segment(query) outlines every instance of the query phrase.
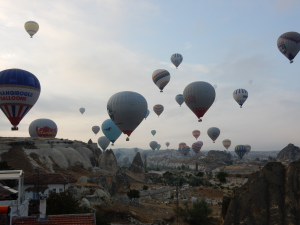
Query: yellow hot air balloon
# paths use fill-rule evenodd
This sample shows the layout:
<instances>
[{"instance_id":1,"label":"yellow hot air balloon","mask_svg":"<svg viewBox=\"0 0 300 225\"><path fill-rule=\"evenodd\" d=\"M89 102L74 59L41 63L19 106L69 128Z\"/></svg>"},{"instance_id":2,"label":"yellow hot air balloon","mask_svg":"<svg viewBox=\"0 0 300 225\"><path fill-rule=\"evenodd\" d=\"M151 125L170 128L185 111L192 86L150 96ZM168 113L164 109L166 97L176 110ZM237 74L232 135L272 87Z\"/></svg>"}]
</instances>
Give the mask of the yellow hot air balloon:
<instances>
[{"instance_id":1,"label":"yellow hot air balloon","mask_svg":"<svg viewBox=\"0 0 300 225\"><path fill-rule=\"evenodd\" d=\"M39 27L38 23L37 23L34 21L27 21L24 26L24 27L27 32L31 37L32 39L32 37L39 29Z\"/></svg>"}]
</instances>

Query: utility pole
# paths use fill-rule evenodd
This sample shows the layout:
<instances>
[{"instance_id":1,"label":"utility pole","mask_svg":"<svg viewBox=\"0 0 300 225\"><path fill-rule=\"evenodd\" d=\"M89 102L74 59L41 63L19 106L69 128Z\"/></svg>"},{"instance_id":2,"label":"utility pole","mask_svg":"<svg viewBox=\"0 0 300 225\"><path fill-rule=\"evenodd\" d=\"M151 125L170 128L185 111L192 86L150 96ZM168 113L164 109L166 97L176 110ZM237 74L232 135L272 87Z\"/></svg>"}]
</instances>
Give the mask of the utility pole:
<instances>
[{"instance_id":1,"label":"utility pole","mask_svg":"<svg viewBox=\"0 0 300 225\"><path fill-rule=\"evenodd\" d=\"M39 167L35 167L34 170L37 171L38 175L38 179L37 192L37 196L38 200L40 196L39 195Z\"/></svg>"}]
</instances>

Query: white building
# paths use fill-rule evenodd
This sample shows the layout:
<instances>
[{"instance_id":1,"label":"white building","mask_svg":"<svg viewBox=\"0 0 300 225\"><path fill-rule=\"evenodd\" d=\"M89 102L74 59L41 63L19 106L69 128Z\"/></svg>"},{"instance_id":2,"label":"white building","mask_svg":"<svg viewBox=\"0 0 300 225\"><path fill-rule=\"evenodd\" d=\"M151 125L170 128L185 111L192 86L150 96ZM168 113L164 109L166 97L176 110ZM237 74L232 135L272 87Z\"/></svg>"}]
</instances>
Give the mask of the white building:
<instances>
[{"instance_id":1,"label":"white building","mask_svg":"<svg viewBox=\"0 0 300 225\"><path fill-rule=\"evenodd\" d=\"M50 192L58 193L63 192L68 189L71 185L77 182L77 179L69 175L58 173L49 173L45 174L41 173L38 173L25 177L24 182L25 198L38 199L38 193L40 193L49 196Z\"/></svg>"}]
</instances>

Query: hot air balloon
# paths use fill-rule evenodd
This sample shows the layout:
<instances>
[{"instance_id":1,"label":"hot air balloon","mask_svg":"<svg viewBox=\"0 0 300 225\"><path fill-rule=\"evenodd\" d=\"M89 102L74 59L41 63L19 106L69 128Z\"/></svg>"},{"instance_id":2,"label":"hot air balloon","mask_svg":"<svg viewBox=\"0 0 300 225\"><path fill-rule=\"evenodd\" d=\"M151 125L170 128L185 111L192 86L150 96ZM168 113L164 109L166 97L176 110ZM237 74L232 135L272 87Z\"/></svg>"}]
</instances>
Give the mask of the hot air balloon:
<instances>
[{"instance_id":1,"label":"hot air balloon","mask_svg":"<svg viewBox=\"0 0 300 225\"><path fill-rule=\"evenodd\" d=\"M27 21L24 25L24 27L27 32L31 37L31 39L33 35L36 34L39 29L39 27L38 23L37 23L34 21Z\"/></svg>"},{"instance_id":2,"label":"hot air balloon","mask_svg":"<svg viewBox=\"0 0 300 225\"><path fill-rule=\"evenodd\" d=\"M283 55L287 57L290 61L290 63L293 63L293 59L295 58L298 53L300 49L300 34L296 32L288 32L283 34L278 38L277 43L278 48Z\"/></svg>"},{"instance_id":3,"label":"hot air balloon","mask_svg":"<svg viewBox=\"0 0 300 225\"><path fill-rule=\"evenodd\" d=\"M112 146L114 145L115 141L119 138L122 133L122 132L115 124L111 119L108 119L104 121L101 126L102 130L102 131L107 138L112 142Z\"/></svg>"},{"instance_id":4,"label":"hot air balloon","mask_svg":"<svg viewBox=\"0 0 300 225\"><path fill-rule=\"evenodd\" d=\"M181 108L181 104L182 105L184 101L183 96L182 94L178 94L175 98L176 102L180 105Z\"/></svg>"},{"instance_id":5,"label":"hot air balloon","mask_svg":"<svg viewBox=\"0 0 300 225\"><path fill-rule=\"evenodd\" d=\"M233 92L233 97L235 100L240 106L241 109L242 107L242 106L247 99L248 97L248 92L244 89L238 89Z\"/></svg>"},{"instance_id":6,"label":"hot air balloon","mask_svg":"<svg viewBox=\"0 0 300 225\"><path fill-rule=\"evenodd\" d=\"M170 143L168 142L166 142L167 149L169 147Z\"/></svg>"},{"instance_id":7,"label":"hot air balloon","mask_svg":"<svg viewBox=\"0 0 300 225\"><path fill-rule=\"evenodd\" d=\"M130 161L129 160L128 156L124 156L122 160L124 161L122 162L126 164Z\"/></svg>"},{"instance_id":8,"label":"hot air balloon","mask_svg":"<svg viewBox=\"0 0 300 225\"><path fill-rule=\"evenodd\" d=\"M253 81L251 79L247 82L251 85Z\"/></svg>"},{"instance_id":9,"label":"hot air balloon","mask_svg":"<svg viewBox=\"0 0 300 225\"><path fill-rule=\"evenodd\" d=\"M139 149L136 147L134 149L135 154L136 153L137 153Z\"/></svg>"},{"instance_id":10,"label":"hot air balloon","mask_svg":"<svg viewBox=\"0 0 300 225\"><path fill-rule=\"evenodd\" d=\"M119 159L121 155L121 153L120 152L116 152L115 155L117 159Z\"/></svg>"},{"instance_id":11,"label":"hot air balloon","mask_svg":"<svg viewBox=\"0 0 300 225\"><path fill-rule=\"evenodd\" d=\"M159 92L163 92L164 87L169 83L170 79L170 74L167 70L161 69L157 69L159 70L155 70L152 75L152 79L153 81L156 85L161 91Z\"/></svg>"},{"instance_id":12,"label":"hot air balloon","mask_svg":"<svg viewBox=\"0 0 300 225\"><path fill-rule=\"evenodd\" d=\"M160 150L161 146L159 143L157 146L157 150Z\"/></svg>"},{"instance_id":13,"label":"hot air balloon","mask_svg":"<svg viewBox=\"0 0 300 225\"><path fill-rule=\"evenodd\" d=\"M192 133L192 134L196 139L197 141L197 139L200 135L200 131L198 130L194 130Z\"/></svg>"},{"instance_id":14,"label":"hot air balloon","mask_svg":"<svg viewBox=\"0 0 300 225\"><path fill-rule=\"evenodd\" d=\"M13 126L11 130L18 130L18 125L24 117L30 110L34 105L38 99L40 94L41 88L39 81L36 76L29 72L24 70L18 69L8 69L0 72L0 105L1 109L10 122Z\"/></svg>"},{"instance_id":15,"label":"hot air balloon","mask_svg":"<svg viewBox=\"0 0 300 225\"><path fill-rule=\"evenodd\" d=\"M55 122L49 119L44 119L37 119L31 122L30 126L29 127L29 131L30 137L40 137L55 138L57 134L57 126Z\"/></svg>"},{"instance_id":16,"label":"hot air balloon","mask_svg":"<svg viewBox=\"0 0 300 225\"><path fill-rule=\"evenodd\" d=\"M216 83L214 86L213 84L214 89L218 88L217 87Z\"/></svg>"},{"instance_id":17,"label":"hot air balloon","mask_svg":"<svg viewBox=\"0 0 300 225\"><path fill-rule=\"evenodd\" d=\"M110 141L107 137L103 136L102 136L98 138L98 144L101 148L104 152L109 145Z\"/></svg>"},{"instance_id":18,"label":"hot air balloon","mask_svg":"<svg viewBox=\"0 0 300 225\"><path fill-rule=\"evenodd\" d=\"M151 133L153 136L157 133L156 132L155 130L152 130Z\"/></svg>"},{"instance_id":19,"label":"hot air balloon","mask_svg":"<svg viewBox=\"0 0 300 225\"><path fill-rule=\"evenodd\" d=\"M198 141L198 142L193 143L192 148L196 155L197 154L200 152L200 151L203 145L203 142L202 141Z\"/></svg>"},{"instance_id":20,"label":"hot air balloon","mask_svg":"<svg viewBox=\"0 0 300 225\"><path fill-rule=\"evenodd\" d=\"M158 144L156 141L151 141L149 145L150 145L150 146L153 151L157 148Z\"/></svg>"},{"instance_id":21,"label":"hot air balloon","mask_svg":"<svg viewBox=\"0 0 300 225\"><path fill-rule=\"evenodd\" d=\"M93 125L92 130L95 134L95 135L100 131L100 127L98 126L94 126Z\"/></svg>"},{"instance_id":22,"label":"hot air balloon","mask_svg":"<svg viewBox=\"0 0 300 225\"><path fill-rule=\"evenodd\" d=\"M147 112L145 116L145 121L148 116L149 116L150 112L147 108Z\"/></svg>"},{"instance_id":23,"label":"hot air balloon","mask_svg":"<svg viewBox=\"0 0 300 225\"><path fill-rule=\"evenodd\" d=\"M188 146L184 146L181 148L181 152L185 157L190 151L190 147Z\"/></svg>"},{"instance_id":24,"label":"hot air balloon","mask_svg":"<svg viewBox=\"0 0 300 225\"><path fill-rule=\"evenodd\" d=\"M164 111L164 107L162 105L158 104L154 106L153 108L154 112L158 115L158 118L160 114Z\"/></svg>"},{"instance_id":25,"label":"hot air balloon","mask_svg":"<svg viewBox=\"0 0 300 225\"><path fill-rule=\"evenodd\" d=\"M251 146L247 144L245 146L247 151L246 152L247 156L251 150Z\"/></svg>"},{"instance_id":26,"label":"hot air balloon","mask_svg":"<svg viewBox=\"0 0 300 225\"><path fill-rule=\"evenodd\" d=\"M239 157L241 160L247 151L246 147L243 145L237 145L235 148L235 152Z\"/></svg>"},{"instance_id":27,"label":"hot air balloon","mask_svg":"<svg viewBox=\"0 0 300 225\"><path fill-rule=\"evenodd\" d=\"M80 108L79 110L81 113L82 115L85 111L85 108Z\"/></svg>"},{"instance_id":28,"label":"hot air balloon","mask_svg":"<svg viewBox=\"0 0 300 225\"><path fill-rule=\"evenodd\" d=\"M131 134L143 120L146 114L148 107L146 99L141 95L137 93L128 91L123 91L125 92L120 92L113 95L109 100L107 104L107 111L109 115L112 120L124 134L128 135L126 141L129 141L129 137Z\"/></svg>"},{"instance_id":29,"label":"hot air balloon","mask_svg":"<svg viewBox=\"0 0 300 225\"><path fill-rule=\"evenodd\" d=\"M220 135L220 131L219 128L215 127L212 127L208 129L207 133L209 137L213 140L213 143L215 143L215 141L218 137Z\"/></svg>"},{"instance_id":30,"label":"hot air balloon","mask_svg":"<svg viewBox=\"0 0 300 225\"><path fill-rule=\"evenodd\" d=\"M211 106L213 103L215 99L215 90L212 85L206 82L202 81L196 81L186 86L183 93L184 100L186 104L191 110L197 116L199 120L197 121L201 122L202 120L203 119L199 119L204 116L204 115Z\"/></svg>"},{"instance_id":31,"label":"hot air balloon","mask_svg":"<svg viewBox=\"0 0 300 225\"><path fill-rule=\"evenodd\" d=\"M231 143L232 142L228 139L224 139L222 143L223 143L223 146L227 149L230 147Z\"/></svg>"},{"instance_id":32,"label":"hot air balloon","mask_svg":"<svg viewBox=\"0 0 300 225\"><path fill-rule=\"evenodd\" d=\"M186 146L186 143L182 142L180 143L179 144L179 148L183 148L181 147Z\"/></svg>"},{"instance_id":33,"label":"hot air balloon","mask_svg":"<svg viewBox=\"0 0 300 225\"><path fill-rule=\"evenodd\" d=\"M177 70L178 68L178 67L181 63L183 60L183 58L181 54L177 53L176 53L172 55L171 57L171 61L175 66Z\"/></svg>"}]
</instances>

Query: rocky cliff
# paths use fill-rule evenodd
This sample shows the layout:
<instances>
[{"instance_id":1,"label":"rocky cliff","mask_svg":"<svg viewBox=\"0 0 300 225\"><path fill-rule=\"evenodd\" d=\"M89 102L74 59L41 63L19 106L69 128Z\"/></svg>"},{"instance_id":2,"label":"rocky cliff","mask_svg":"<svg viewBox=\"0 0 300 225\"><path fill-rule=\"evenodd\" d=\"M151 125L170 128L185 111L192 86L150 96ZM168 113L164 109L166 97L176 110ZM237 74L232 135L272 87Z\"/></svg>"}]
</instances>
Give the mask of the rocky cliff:
<instances>
[{"instance_id":1,"label":"rocky cliff","mask_svg":"<svg viewBox=\"0 0 300 225\"><path fill-rule=\"evenodd\" d=\"M129 175L140 180L145 180L145 171L143 162L141 156L140 152L138 152L134 158L130 166L127 171L128 175Z\"/></svg>"},{"instance_id":2,"label":"rocky cliff","mask_svg":"<svg viewBox=\"0 0 300 225\"><path fill-rule=\"evenodd\" d=\"M227 204L223 204L223 213L225 214L224 225L234 225L238 224L257 225L264 224L269 225L275 225L300 224L300 204L299 200L300 196L300 161L293 162L286 168L279 162L272 162L265 165L263 169L251 175L246 183L235 192L234 195L229 202L228 208L225 208Z\"/></svg>"},{"instance_id":3,"label":"rocky cliff","mask_svg":"<svg viewBox=\"0 0 300 225\"><path fill-rule=\"evenodd\" d=\"M101 172L108 174L115 174L118 170L119 169L118 167L117 160L115 156L113 151L111 150L106 150L100 155L99 160L99 167Z\"/></svg>"},{"instance_id":4,"label":"rocky cliff","mask_svg":"<svg viewBox=\"0 0 300 225\"><path fill-rule=\"evenodd\" d=\"M276 159L279 161L287 161L285 160L291 161L295 161L300 159L300 148L292 144L289 144L289 145L282 149L278 154Z\"/></svg>"}]
</instances>

